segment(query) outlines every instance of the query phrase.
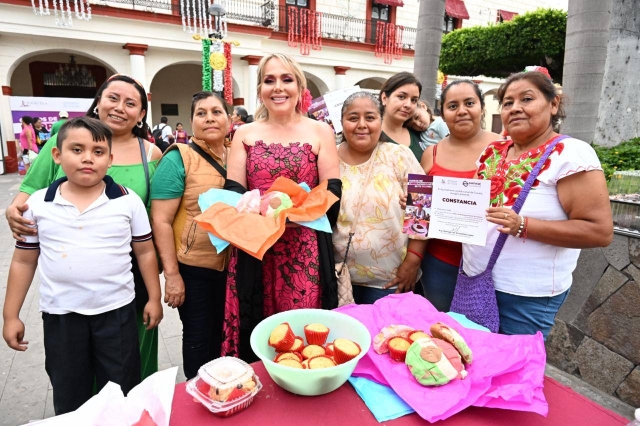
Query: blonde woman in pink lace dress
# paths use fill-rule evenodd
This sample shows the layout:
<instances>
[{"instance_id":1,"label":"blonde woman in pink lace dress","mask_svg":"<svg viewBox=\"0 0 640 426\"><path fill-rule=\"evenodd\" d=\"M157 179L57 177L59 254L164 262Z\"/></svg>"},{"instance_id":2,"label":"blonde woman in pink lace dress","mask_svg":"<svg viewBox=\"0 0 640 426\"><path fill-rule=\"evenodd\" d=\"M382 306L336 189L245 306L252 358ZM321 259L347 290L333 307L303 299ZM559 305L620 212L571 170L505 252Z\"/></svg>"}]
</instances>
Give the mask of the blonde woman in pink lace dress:
<instances>
[{"instance_id":1,"label":"blonde woman in pink lace dress","mask_svg":"<svg viewBox=\"0 0 640 426\"><path fill-rule=\"evenodd\" d=\"M312 189L324 180L329 180L329 189L340 198L341 192L337 151L333 132L327 124L306 118L306 113L310 100L303 71L297 62L283 54L273 54L262 58L258 70L258 95L261 104L256 111L256 121L238 128L234 136L230 153L226 189L242 193L248 190L259 189L263 194L279 176L283 176L299 183L306 182ZM237 249L232 250L227 284L223 355L238 356L247 361L256 359L249 345L250 332L261 319L276 313L299 308L337 308L337 284L334 271L334 261L331 235L290 223L284 234L265 255L262 262ZM334 226L340 205L337 201L328 213L329 220Z\"/></svg>"}]
</instances>

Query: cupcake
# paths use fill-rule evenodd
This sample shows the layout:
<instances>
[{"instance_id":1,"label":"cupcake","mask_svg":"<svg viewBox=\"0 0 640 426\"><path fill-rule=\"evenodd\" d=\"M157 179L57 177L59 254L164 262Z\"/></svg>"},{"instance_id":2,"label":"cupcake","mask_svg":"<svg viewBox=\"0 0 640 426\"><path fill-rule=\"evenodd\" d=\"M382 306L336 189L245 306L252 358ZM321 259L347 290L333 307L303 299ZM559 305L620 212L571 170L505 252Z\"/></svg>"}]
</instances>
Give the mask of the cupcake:
<instances>
[{"instance_id":1,"label":"cupcake","mask_svg":"<svg viewBox=\"0 0 640 426\"><path fill-rule=\"evenodd\" d=\"M333 356L336 363L338 364L342 364L356 357L360 354L361 350L360 346L356 343L350 340L343 338L339 338L334 340L333 344L334 354Z\"/></svg>"},{"instance_id":2,"label":"cupcake","mask_svg":"<svg viewBox=\"0 0 640 426\"><path fill-rule=\"evenodd\" d=\"M279 325L272 331L270 335L268 344L274 348L278 352L287 352L293 345L295 341L295 336L293 332L288 323L285 322Z\"/></svg>"},{"instance_id":3,"label":"cupcake","mask_svg":"<svg viewBox=\"0 0 640 426\"><path fill-rule=\"evenodd\" d=\"M328 368L336 366L336 364L332 358L325 355L321 355L308 359L308 369L317 369Z\"/></svg>"},{"instance_id":4,"label":"cupcake","mask_svg":"<svg viewBox=\"0 0 640 426\"><path fill-rule=\"evenodd\" d=\"M329 333L329 329L325 326L321 324L317 323L313 323L305 326L304 331L308 346L309 345L324 345L327 339Z\"/></svg>"},{"instance_id":5,"label":"cupcake","mask_svg":"<svg viewBox=\"0 0 640 426\"><path fill-rule=\"evenodd\" d=\"M287 359L291 359L296 360L301 362L303 359L301 354L297 352L284 352L286 353L281 353L276 356L274 360L274 362L278 363L281 360Z\"/></svg>"},{"instance_id":6,"label":"cupcake","mask_svg":"<svg viewBox=\"0 0 640 426\"><path fill-rule=\"evenodd\" d=\"M456 348L462 357L466 364L471 364L473 360L472 352L463 337L453 328L443 323L439 322L431 326L430 330L433 336L448 342Z\"/></svg>"},{"instance_id":7,"label":"cupcake","mask_svg":"<svg viewBox=\"0 0 640 426\"><path fill-rule=\"evenodd\" d=\"M334 348L333 343L332 343L325 345L325 351L326 355L331 356L333 356L334 352Z\"/></svg>"},{"instance_id":8,"label":"cupcake","mask_svg":"<svg viewBox=\"0 0 640 426\"><path fill-rule=\"evenodd\" d=\"M383 354L388 352L388 343L391 338L399 336L407 338L411 332L413 332L415 329L409 326L403 325L391 325L383 328L375 337L373 343L375 351L379 354Z\"/></svg>"},{"instance_id":9,"label":"cupcake","mask_svg":"<svg viewBox=\"0 0 640 426\"><path fill-rule=\"evenodd\" d=\"M285 366L298 369L303 369L302 363L300 361L293 359L283 359L278 362L279 365Z\"/></svg>"},{"instance_id":10,"label":"cupcake","mask_svg":"<svg viewBox=\"0 0 640 426\"><path fill-rule=\"evenodd\" d=\"M409 341L412 342L412 343L421 338L430 338L432 337L420 330L417 330L413 332L408 336Z\"/></svg>"},{"instance_id":11,"label":"cupcake","mask_svg":"<svg viewBox=\"0 0 640 426\"><path fill-rule=\"evenodd\" d=\"M302 337L298 336L296 336L295 339L295 341L293 345L289 350L289 351L296 352L300 353L304 347L304 341Z\"/></svg>"},{"instance_id":12,"label":"cupcake","mask_svg":"<svg viewBox=\"0 0 640 426\"><path fill-rule=\"evenodd\" d=\"M412 342L402 337L395 337L390 339L388 345L390 355L393 360L400 362L404 362L406 357L407 351L411 345Z\"/></svg>"},{"instance_id":13,"label":"cupcake","mask_svg":"<svg viewBox=\"0 0 640 426\"><path fill-rule=\"evenodd\" d=\"M316 345L307 345L302 351L302 357L305 359L309 359L315 356L324 355L325 355L325 350L322 346Z\"/></svg>"}]
</instances>

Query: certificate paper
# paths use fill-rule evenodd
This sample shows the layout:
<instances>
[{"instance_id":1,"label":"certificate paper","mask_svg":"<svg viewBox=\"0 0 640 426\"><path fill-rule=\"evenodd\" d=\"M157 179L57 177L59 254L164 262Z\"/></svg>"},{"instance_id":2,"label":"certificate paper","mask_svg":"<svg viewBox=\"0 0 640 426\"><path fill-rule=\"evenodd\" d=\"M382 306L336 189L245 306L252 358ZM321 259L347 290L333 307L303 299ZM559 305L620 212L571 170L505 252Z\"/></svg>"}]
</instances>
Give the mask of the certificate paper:
<instances>
[{"instance_id":1,"label":"certificate paper","mask_svg":"<svg viewBox=\"0 0 640 426\"><path fill-rule=\"evenodd\" d=\"M486 210L489 206L491 181L487 180L467 179L435 176L434 178L428 237L484 246L486 243L487 231Z\"/></svg>"}]
</instances>

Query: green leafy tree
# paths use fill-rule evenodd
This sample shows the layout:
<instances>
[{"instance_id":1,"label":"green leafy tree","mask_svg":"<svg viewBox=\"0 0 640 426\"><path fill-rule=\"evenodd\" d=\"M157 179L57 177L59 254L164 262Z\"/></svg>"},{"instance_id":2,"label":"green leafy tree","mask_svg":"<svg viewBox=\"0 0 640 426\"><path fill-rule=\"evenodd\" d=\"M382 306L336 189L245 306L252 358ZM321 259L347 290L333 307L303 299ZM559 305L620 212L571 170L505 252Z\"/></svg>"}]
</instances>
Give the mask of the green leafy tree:
<instances>
[{"instance_id":1,"label":"green leafy tree","mask_svg":"<svg viewBox=\"0 0 640 426\"><path fill-rule=\"evenodd\" d=\"M512 20L489 26L475 26L453 31L443 36L440 59L440 69L446 74L469 76L483 75L489 77L504 78L515 72L523 71L526 66L537 65L547 67L554 81L561 82L563 71L567 12L553 9L539 9L516 17Z\"/></svg>"}]
</instances>

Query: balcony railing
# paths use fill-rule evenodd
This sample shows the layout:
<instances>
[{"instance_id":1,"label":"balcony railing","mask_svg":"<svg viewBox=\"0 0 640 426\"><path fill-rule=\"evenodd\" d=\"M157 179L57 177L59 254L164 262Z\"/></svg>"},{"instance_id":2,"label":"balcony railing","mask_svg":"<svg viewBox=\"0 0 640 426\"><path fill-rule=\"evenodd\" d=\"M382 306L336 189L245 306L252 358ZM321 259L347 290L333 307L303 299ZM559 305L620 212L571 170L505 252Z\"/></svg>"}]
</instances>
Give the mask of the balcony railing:
<instances>
[{"instance_id":1,"label":"balcony railing","mask_svg":"<svg viewBox=\"0 0 640 426\"><path fill-rule=\"evenodd\" d=\"M92 4L112 7L133 10L138 10L166 14L173 14L172 0L88 0Z\"/></svg>"},{"instance_id":2,"label":"balcony railing","mask_svg":"<svg viewBox=\"0 0 640 426\"><path fill-rule=\"evenodd\" d=\"M275 0L214 0L224 6L228 22L243 25L267 27L279 32L289 33L288 9L295 6L282 6L275 4ZM370 20L344 16L328 13L322 13L321 24L322 38L375 44L377 35L376 33L377 23ZM128 9L148 11L158 13L179 15L183 13L179 0L89 0L93 4ZM411 50L415 49L416 33L416 28L402 27L402 48ZM193 11L184 11L185 15L193 15Z\"/></svg>"}]
</instances>

